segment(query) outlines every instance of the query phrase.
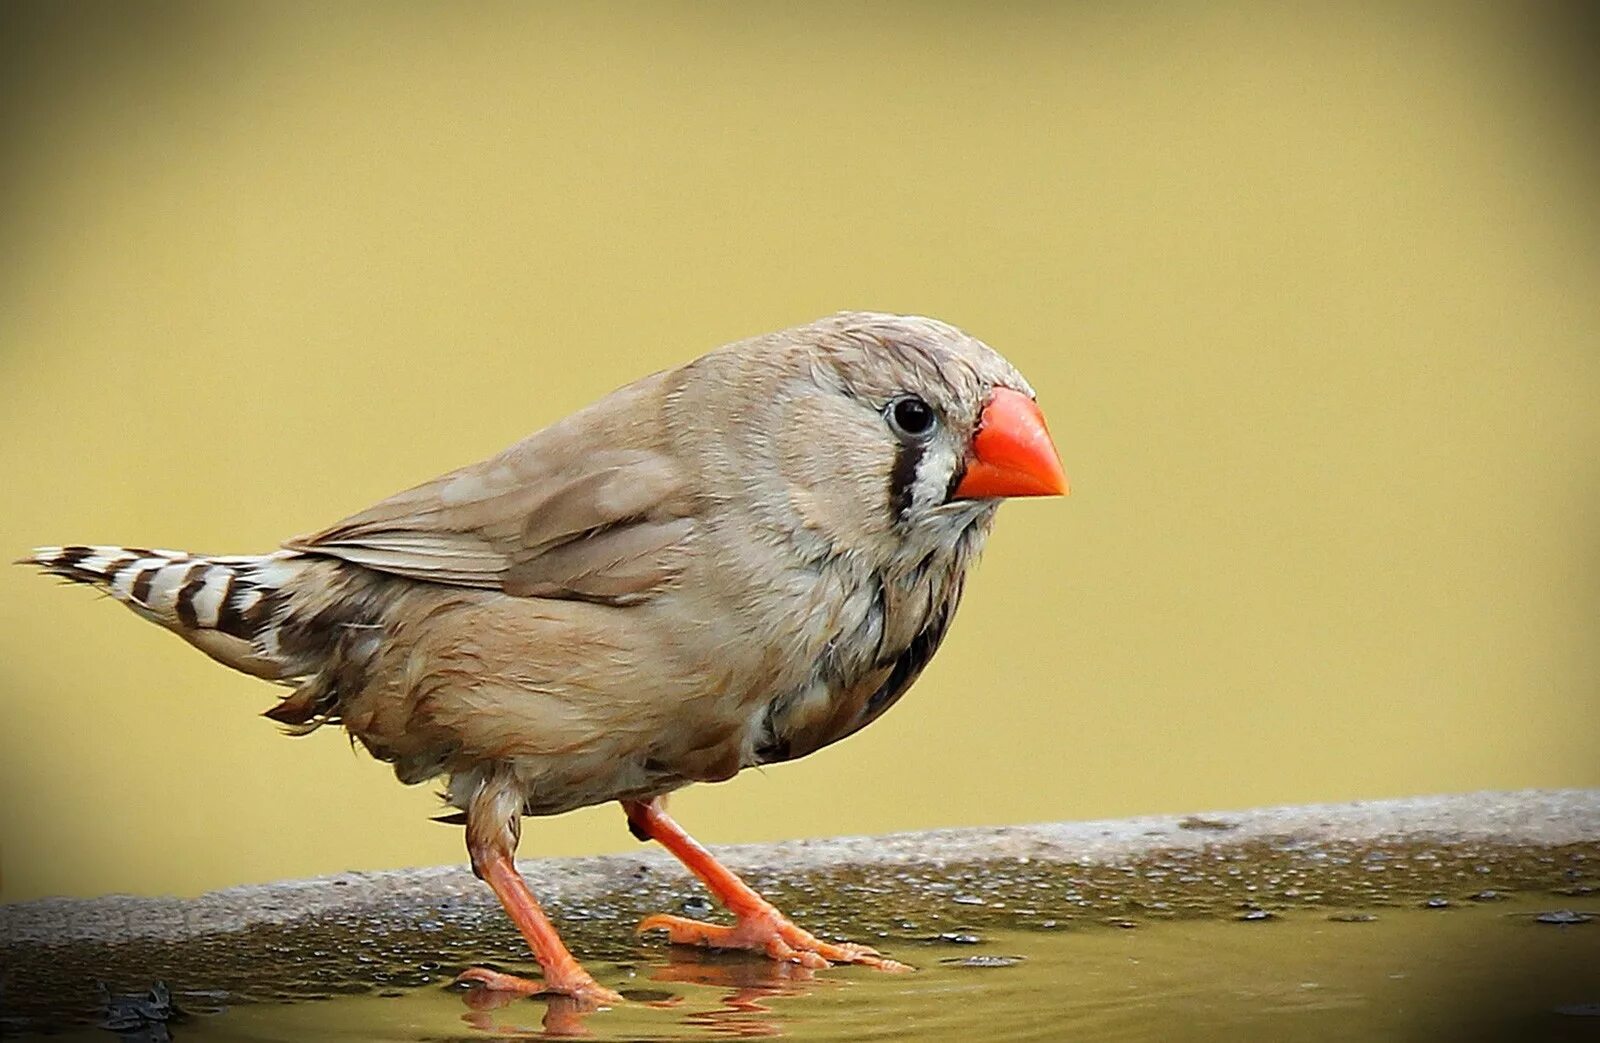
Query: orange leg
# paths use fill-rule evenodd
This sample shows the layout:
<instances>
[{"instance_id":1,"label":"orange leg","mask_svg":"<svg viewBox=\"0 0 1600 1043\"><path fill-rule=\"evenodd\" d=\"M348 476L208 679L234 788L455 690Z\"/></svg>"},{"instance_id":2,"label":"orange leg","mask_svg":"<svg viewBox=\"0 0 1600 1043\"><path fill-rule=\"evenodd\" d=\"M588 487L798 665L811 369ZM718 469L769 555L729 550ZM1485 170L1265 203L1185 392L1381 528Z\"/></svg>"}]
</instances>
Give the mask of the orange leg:
<instances>
[{"instance_id":1,"label":"orange leg","mask_svg":"<svg viewBox=\"0 0 1600 1043\"><path fill-rule=\"evenodd\" d=\"M765 953L770 958L819 969L832 963L856 963L892 971L910 970L908 966L883 957L876 950L862 945L826 943L796 925L715 858L666 814L660 797L649 801L625 801L621 802L636 836L657 840L703 882L717 900L735 916L737 922L731 926L712 924L664 914L650 916L639 924L638 931L664 929L672 943L731 949L749 949Z\"/></svg>"},{"instance_id":2,"label":"orange leg","mask_svg":"<svg viewBox=\"0 0 1600 1043\"><path fill-rule=\"evenodd\" d=\"M481 786L467 810L467 843L475 873L489 885L528 944L543 973L542 983L482 968L471 968L458 976L457 981L495 990L530 995L553 993L571 996L586 1008L622 1003L621 995L597 983L570 953L516 868L513 857L520 831L520 801L515 790L494 777Z\"/></svg>"},{"instance_id":3,"label":"orange leg","mask_svg":"<svg viewBox=\"0 0 1600 1043\"><path fill-rule=\"evenodd\" d=\"M472 968L459 975L456 981L480 985L498 991L507 991L530 995L545 993L564 994L597 1006L620 1004L623 998L617 993L598 984L572 955L526 885L509 856L501 854L490 858L482 870L484 878L524 937L543 971L543 981L535 981L481 968Z\"/></svg>"}]
</instances>

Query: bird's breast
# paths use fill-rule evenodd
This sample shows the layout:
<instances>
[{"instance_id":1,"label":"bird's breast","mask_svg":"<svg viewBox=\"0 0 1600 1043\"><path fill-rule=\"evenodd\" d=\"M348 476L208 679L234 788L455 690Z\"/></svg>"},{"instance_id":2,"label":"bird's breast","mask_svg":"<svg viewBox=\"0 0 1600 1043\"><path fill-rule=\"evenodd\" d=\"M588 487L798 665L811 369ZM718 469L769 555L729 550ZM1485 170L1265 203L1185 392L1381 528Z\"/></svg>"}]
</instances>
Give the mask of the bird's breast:
<instances>
[{"instance_id":1,"label":"bird's breast","mask_svg":"<svg viewBox=\"0 0 1600 1043\"><path fill-rule=\"evenodd\" d=\"M954 603L945 603L933 613L907 644L853 676L837 677L822 669L806 687L771 698L751 720L749 748L744 767L796 759L844 738L872 722L898 700L916 680L942 641L954 609Z\"/></svg>"},{"instance_id":2,"label":"bird's breast","mask_svg":"<svg viewBox=\"0 0 1600 1043\"><path fill-rule=\"evenodd\" d=\"M848 736L876 719L900 698L923 671L944 638L962 593L965 558L931 555L905 570L876 570L852 583L833 613L830 630L800 683L777 689L750 709L740 767L785 761L805 755Z\"/></svg>"},{"instance_id":3,"label":"bird's breast","mask_svg":"<svg viewBox=\"0 0 1600 1043\"><path fill-rule=\"evenodd\" d=\"M798 758L851 734L880 716L912 685L942 642L962 592L966 570L988 527L969 523L919 545L897 542L873 554L815 537L788 537L785 568L774 570L769 556L757 568L746 557L763 542L754 538L735 541L718 560L720 583L687 585L679 592L691 597L714 591L726 600L699 606L694 614L705 620L736 621L709 650L709 660L721 669L718 698L699 703L702 712L683 716L683 734L703 737L692 758L680 754L666 759L695 782L724 778L744 768Z\"/></svg>"}]
</instances>

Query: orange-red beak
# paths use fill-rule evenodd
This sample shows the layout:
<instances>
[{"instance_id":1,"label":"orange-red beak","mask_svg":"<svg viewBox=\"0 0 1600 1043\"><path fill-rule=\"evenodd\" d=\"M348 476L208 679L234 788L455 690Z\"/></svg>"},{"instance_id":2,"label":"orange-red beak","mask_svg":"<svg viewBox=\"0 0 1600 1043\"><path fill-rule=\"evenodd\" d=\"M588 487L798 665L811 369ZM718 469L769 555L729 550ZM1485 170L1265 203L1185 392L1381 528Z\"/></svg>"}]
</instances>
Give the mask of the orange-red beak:
<instances>
[{"instance_id":1,"label":"orange-red beak","mask_svg":"<svg viewBox=\"0 0 1600 1043\"><path fill-rule=\"evenodd\" d=\"M1041 412L1035 402L1024 393L998 386L993 391L982 413L977 431L972 441L964 476L953 492L953 497L966 499L1032 496L1067 495L1070 491L1069 484Z\"/></svg>"}]
</instances>

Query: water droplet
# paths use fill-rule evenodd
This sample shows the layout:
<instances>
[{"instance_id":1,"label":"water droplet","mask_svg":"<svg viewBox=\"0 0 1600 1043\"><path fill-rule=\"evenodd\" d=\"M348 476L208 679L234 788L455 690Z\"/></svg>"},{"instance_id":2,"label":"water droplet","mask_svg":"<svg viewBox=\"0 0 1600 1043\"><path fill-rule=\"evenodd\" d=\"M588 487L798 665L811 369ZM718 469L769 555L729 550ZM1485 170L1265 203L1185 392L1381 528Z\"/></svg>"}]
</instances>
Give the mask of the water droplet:
<instances>
[{"instance_id":1,"label":"water droplet","mask_svg":"<svg viewBox=\"0 0 1600 1043\"><path fill-rule=\"evenodd\" d=\"M978 968L997 968L1014 966L1024 961L1025 957L1018 955L990 955L986 954L963 957L953 957L940 960L944 965Z\"/></svg>"},{"instance_id":2,"label":"water droplet","mask_svg":"<svg viewBox=\"0 0 1600 1043\"><path fill-rule=\"evenodd\" d=\"M1568 909L1561 909L1538 914L1534 919L1539 923L1559 925L1573 925L1587 923L1594 919L1593 915Z\"/></svg>"}]
</instances>

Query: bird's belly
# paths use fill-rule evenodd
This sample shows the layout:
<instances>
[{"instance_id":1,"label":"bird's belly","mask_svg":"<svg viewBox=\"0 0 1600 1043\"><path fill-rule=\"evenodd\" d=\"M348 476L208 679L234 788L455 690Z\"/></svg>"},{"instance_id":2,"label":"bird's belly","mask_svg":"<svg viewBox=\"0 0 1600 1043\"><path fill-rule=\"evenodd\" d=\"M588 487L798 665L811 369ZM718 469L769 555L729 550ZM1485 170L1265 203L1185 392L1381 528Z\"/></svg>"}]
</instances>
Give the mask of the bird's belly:
<instances>
[{"instance_id":1,"label":"bird's belly","mask_svg":"<svg viewBox=\"0 0 1600 1043\"><path fill-rule=\"evenodd\" d=\"M663 795L694 781L641 758L589 757L567 757L557 764L513 760L511 767L520 783L524 799L523 813L532 816L556 815L588 806L619 800L642 800Z\"/></svg>"},{"instance_id":2,"label":"bird's belly","mask_svg":"<svg viewBox=\"0 0 1600 1043\"><path fill-rule=\"evenodd\" d=\"M547 815L614 800L645 799L670 792L691 783L726 781L745 766L744 732L749 712L740 699L705 699L681 704L677 713L655 721L641 734L612 734L588 747L552 755L536 754L509 758L521 783L528 815Z\"/></svg>"}]
</instances>

